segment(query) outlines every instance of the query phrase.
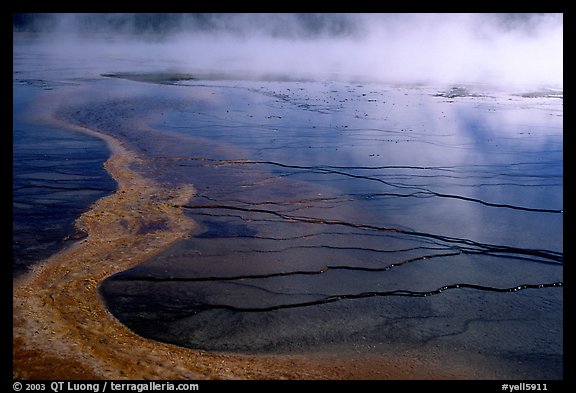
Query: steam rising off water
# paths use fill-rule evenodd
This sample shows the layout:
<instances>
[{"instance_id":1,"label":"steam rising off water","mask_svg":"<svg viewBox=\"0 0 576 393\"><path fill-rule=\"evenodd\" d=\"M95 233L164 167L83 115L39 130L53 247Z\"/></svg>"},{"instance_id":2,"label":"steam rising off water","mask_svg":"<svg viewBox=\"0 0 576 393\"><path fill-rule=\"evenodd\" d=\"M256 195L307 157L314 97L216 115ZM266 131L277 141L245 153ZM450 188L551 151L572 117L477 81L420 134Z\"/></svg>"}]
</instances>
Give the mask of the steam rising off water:
<instances>
[{"instance_id":1,"label":"steam rising off water","mask_svg":"<svg viewBox=\"0 0 576 393\"><path fill-rule=\"evenodd\" d=\"M33 20L35 28L50 33L43 45L47 52L75 62L82 58L86 65L102 64L108 67L114 61L114 72L121 65L132 71L134 66L168 70L173 72L232 73L243 78L275 77L351 80L393 83L432 83L436 84L475 83L510 86L519 85L544 85L561 87L563 83L563 14L244 14L169 14L165 15L129 14L49 14Z\"/></svg>"},{"instance_id":2,"label":"steam rising off water","mask_svg":"<svg viewBox=\"0 0 576 393\"><path fill-rule=\"evenodd\" d=\"M44 37L15 39L14 86L32 111L39 111L47 100L61 104L54 109L57 118L118 137L142 157L143 163L135 168L165 185L193 184L198 194L180 207L197 221L201 229L139 266L110 278L100 287L111 313L133 330L149 338L207 350L260 353L303 353L320 350L343 354L375 354L416 351L481 367L492 367L508 378L562 378L563 220L561 15L363 15L317 16L316 25L305 21L313 16L282 15L272 23L265 15L175 16L163 32L139 33L133 17L107 15L88 32L76 28L91 16L54 16L50 35L64 37L57 42ZM162 221L141 228L146 232L162 231ZM115 24L116 36L100 27Z\"/></svg>"}]
</instances>

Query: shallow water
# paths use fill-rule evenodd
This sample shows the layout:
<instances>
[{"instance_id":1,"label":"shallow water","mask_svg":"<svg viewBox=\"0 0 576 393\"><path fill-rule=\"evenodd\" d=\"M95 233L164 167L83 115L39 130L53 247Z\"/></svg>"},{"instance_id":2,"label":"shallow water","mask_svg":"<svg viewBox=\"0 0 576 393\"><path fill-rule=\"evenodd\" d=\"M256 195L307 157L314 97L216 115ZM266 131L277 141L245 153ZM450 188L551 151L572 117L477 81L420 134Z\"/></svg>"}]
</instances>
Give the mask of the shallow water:
<instances>
[{"instance_id":1,"label":"shallow water","mask_svg":"<svg viewBox=\"0 0 576 393\"><path fill-rule=\"evenodd\" d=\"M27 271L30 266L64 248L71 242L87 235L74 228L74 222L94 201L113 192L117 185L102 166L109 154L106 145L102 140L70 131L62 127L47 124L37 120L38 108L35 102L46 93L45 89L54 89L50 82L34 83L16 81L13 90L13 158L12 184L13 240L12 254L13 277L19 276Z\"/></svg>"},{"instance_id":2,"label":"shallow water","mask_svg":"<svg viewBox=\"0 0 576 393\"><path fill-rule=\"evenodd\" d=\"M134 330L146 336L195 348L248 352L354 351L362 353L387 352L403 347L444 352L467 351L502 360L525 377L559 378L562 366L562 105L557 98L540 97L532 99L500 92L485 92L447 99L435 89L373 86L323 82L185 82L163 89L179 89L178 96L189 95L190 105L170 111L165 108L136 143L156 160L153 172L165 181L191 181L199 193L185 208L201 225L202 230L145 263L106 281L101 290L112 312ZM170 135L159 147L156 135Z\"/></svg>"},{"instance_id":3,"label":"shallow water","mask_svg":"<svg viewBox=\"0 0 576 393\"><path fill-rule=\"evenodd\" d=\"M480 357L486 365L497 363L519 378L562 378L563 234L562 99L548 91L505 91L487 87L393 86L322 81L195 80L166 77L167 73L115 73L105 69L101 75L73 79L77 86L56 88L51 94L63 100L57 117L114 135L147 159L143 172L166 185L193 184L198 194L182 208L200 224L199 230L143 264L104 281L100 290L111 312L136 333L155 339L201 349L252 353L330 351L365 353L389 353L413 349L449 356Z\"/></svg>"}]
</instances>

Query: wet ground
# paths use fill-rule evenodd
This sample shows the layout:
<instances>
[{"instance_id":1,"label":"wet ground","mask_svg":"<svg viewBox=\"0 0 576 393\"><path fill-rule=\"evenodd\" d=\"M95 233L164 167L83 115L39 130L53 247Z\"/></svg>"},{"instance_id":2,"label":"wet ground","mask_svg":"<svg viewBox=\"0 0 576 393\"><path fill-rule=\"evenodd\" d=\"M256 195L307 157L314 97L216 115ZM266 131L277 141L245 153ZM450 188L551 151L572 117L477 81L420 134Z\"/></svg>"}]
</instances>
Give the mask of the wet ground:
<instances>
[{"instance_id":1,"label":"wet ground","mask_svg":"<svg viewBox=\"0 0 576 393\"><path fill-rule=\"evenodd\" d=\"M140 265L107 279L99 289L111 312L132 330L145 337L198 349L250 353L307 353L316 351L370 355L416 350L480 367L497 367L513 378L561 378L563 366L562 98L556 89L505 91L484 86L394 86L324 81L205 79L201 75L140 72L107 72L47 91L46 99L58 98L62 105L54 110L57 118L118 137L148 161L142 172L165 186L194 185L196 196L181 206L199 224L201 229ZM158 221L142 226L143 233L163 231L165 223ZM19 77L20 88L30 89L30 78ZM15 158L19 150L15 136Z\"/></svg>"}]
</instances>

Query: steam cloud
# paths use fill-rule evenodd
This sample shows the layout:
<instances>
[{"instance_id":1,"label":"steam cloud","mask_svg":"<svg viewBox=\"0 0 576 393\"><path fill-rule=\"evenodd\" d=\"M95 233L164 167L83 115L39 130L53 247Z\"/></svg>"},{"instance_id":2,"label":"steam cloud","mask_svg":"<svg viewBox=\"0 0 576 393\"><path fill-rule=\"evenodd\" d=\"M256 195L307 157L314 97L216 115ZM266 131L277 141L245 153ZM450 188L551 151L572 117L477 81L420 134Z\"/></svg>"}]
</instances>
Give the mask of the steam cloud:
<instances>
[{"instance_id":1,"label":"steam cloud","mask_svg":"<svg viewBox=\"0 0 576 393\"><path fill-rule=\"evenodd\" d=\"M52 38L43 40L46 50L58 55L83 58L106 67L107 59L124 58L157 70L194 73L221 72L253 78L283 75L292 78L330 79L395 83L426 83L435 84L480 83L495 85L531 85L558 87L563 86L563 14L557 14L33 14L14 14L13 31L36 31Z\"/></svg>"}]
</instances>

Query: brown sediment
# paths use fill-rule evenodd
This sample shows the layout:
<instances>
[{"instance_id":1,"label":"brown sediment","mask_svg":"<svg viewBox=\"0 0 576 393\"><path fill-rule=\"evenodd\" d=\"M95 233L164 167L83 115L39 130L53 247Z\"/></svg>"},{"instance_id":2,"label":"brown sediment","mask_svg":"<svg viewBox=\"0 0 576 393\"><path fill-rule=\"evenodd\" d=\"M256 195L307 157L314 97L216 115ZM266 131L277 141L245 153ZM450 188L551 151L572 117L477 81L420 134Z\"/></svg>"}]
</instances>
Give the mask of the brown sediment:
<instances>
[{"instance_id":1,"label":"brown sediment","mask_svg":"<svg viewBox=\"0 0 576 393\"><path fill-rule=\"evenodd\" d=\"M194 193L193 187L168 188L142 176L133 168L144 162L113 137L81 127L71 126L82 132L98 136L107 142L112 153L105 166L118 183L118 189L114 194L98 200L77 222L78 227L89 234L86 238L37 266L31 273L13 282L13 378L18 379L236 379L474 379L492 377L469 368L447 367L426 359L410 356L359 355L354 357L331 354L287 355L249 355L214 353L175 346L140 337L116 320L105 307L98 290L100 283L110 275L138 265L194 231L195 223L176 206L185 205Z\"/></svg>"}]
</instances>

